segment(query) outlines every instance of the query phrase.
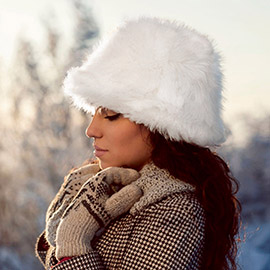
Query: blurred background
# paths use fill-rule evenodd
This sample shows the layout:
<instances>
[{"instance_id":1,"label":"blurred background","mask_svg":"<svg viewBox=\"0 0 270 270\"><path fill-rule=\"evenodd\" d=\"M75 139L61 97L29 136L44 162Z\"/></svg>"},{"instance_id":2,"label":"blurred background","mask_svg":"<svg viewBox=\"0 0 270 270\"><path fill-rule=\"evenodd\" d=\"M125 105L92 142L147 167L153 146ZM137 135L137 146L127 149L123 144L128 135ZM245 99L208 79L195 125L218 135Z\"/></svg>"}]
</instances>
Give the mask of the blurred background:
<instances>
[{"instance_id":1,"label":"blurred background","mask_svg":"<svg viewBox=\"0 0 270 270\"><path fill-rule=\"evenodd\" d=\"M91 156L91 141L84 136L84 131L91 117L75 110L64 97L61 88L62 81L68 68L80 64L98 39L110 33L123 18L139 15L150 15L182 21L212 38L223 57L224 84L225 88L224 118L231 132L228 140L218 151L229 164L234 175L240 183L240 190L238 196L243 208L242 217L241 239L238 258L242 270L270 270L270 88L269 64L270 60L270 0L203 0L112 0L0 0L0 185L0 269L6 270L33 269L38 270L42 268L34 253L35 240L44 228L45 213L49 203L60 186L64 175L74 166L78 165Z\"/></svg>"}]
</instances>

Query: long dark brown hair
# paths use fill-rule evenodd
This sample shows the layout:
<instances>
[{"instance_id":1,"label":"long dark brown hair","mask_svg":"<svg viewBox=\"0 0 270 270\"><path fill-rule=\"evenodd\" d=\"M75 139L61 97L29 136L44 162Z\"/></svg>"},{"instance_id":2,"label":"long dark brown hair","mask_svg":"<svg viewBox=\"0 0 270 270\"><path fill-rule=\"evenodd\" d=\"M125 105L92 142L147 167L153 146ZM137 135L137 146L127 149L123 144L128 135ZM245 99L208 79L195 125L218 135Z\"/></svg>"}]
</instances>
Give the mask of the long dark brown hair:
<instances>
[{"instance_id":1,"label":"long dark brown hair","mask_svg":"<svg viewBox=\"0 0 270 270\"><path fill-rule=\"evenodd\" d=\"M237 239L240 223L240 216L241 206L235 195L238 190L238 183L233 177L227 165L221 157L207 148L183 141L176 141L166 140L163 136L158 133L150 132L149 138L153 148L152 155L152 159L155 165L161 168L167 169L172 175L196 187L196 195L206 213L205 241L205 245L203 257L203 265L201 269L206 270L226 270L230 269L235 270L237 269L236 257L237 253Z\"/></svg>"}]
</instances>

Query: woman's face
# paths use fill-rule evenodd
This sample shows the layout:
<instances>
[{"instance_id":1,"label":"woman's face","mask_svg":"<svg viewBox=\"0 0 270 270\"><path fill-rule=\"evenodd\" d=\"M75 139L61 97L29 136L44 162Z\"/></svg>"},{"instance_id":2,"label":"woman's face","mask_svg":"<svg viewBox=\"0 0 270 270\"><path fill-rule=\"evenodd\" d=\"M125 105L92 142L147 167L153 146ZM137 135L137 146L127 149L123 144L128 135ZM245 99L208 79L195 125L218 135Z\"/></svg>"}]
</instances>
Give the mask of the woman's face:
<instances>
[{"instance_id":1,"label":"woman's face","mask_svg":"<svg viewBox=\"0 0 270 270\"><path fill-rule=\"evenodd\" d=\"M147 163L150 161L152 149L148 139L149 131L145 126L137 124L122 116L122 115L110 110L100 107L96 111L91 122L86 130L86 136L95 138L93 144L95 150L94 152L99 161L100 166L103 170L108 167L124 167L133 168L139 170Z\"/></svg>"}]
</instances>

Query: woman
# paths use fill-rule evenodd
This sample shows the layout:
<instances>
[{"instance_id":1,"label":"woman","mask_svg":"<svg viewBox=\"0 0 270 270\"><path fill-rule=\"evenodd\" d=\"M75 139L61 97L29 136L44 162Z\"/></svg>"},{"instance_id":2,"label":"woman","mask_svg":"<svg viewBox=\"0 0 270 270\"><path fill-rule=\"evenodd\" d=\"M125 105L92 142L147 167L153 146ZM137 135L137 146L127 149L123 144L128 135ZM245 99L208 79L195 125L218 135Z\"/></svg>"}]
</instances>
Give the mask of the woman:
<instances>
[{"instance_id":1,"label":"woman","mask_svg":"<svg viewBox=\"0 0 270 270\"><path fill-rule=\"evenodd\" d=\"M84 166L70 173L47 211L45 231L37 241L37 254L47 269L163 269L236 269L235 259L237 250L235 237L238 232L240 206L234 195L234 181L225 162L208 148L225 142L225 131L221 116L222 78L218 56L208 38L178 23L146 17L124 22L109 39L102 41L83 65L69 71L64 84L65 92L71 96L75 105L85 110L94 112L93 118L86 131L87 136L93 138L95 153L98 163Z\"/></svg>"}]
</instances>

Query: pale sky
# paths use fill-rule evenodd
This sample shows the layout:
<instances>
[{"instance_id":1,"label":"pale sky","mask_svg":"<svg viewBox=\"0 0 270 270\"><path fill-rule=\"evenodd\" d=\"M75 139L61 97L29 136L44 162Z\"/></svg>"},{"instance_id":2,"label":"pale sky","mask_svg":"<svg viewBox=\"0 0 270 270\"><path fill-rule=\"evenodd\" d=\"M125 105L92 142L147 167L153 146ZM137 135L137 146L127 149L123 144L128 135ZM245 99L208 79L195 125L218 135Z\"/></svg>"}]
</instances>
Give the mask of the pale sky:
<instances>
[{"instance_id":1,"label":"pale sky","mask_svg":"<svg viewBox=\"0 0 270 270\"><path fill-rule=\"evenodd\" d=\"M140 15L152 15L181 21L207 35L214 40L217 48L223 56L224 82L224 94L226 98L224 109L224 119L231 124L235 115L245 112L255 115L262 115L270 110L270 4L270 0L159 0L88 0L93 6L94 14L101 28L101 35L107 34L114 29L123 18ZM58 26L68 38L68 30L72 27L70 20L71 15L67 4L68 0L0 0L0 32L1 36L0 49L0 60L7 62L12 57L13 47L18 31L28 37L35 39L37 43L42 41L42 32L39 26L40 19L44 18L49 14L53 16Z\"/></svg>"}]
</instances>

